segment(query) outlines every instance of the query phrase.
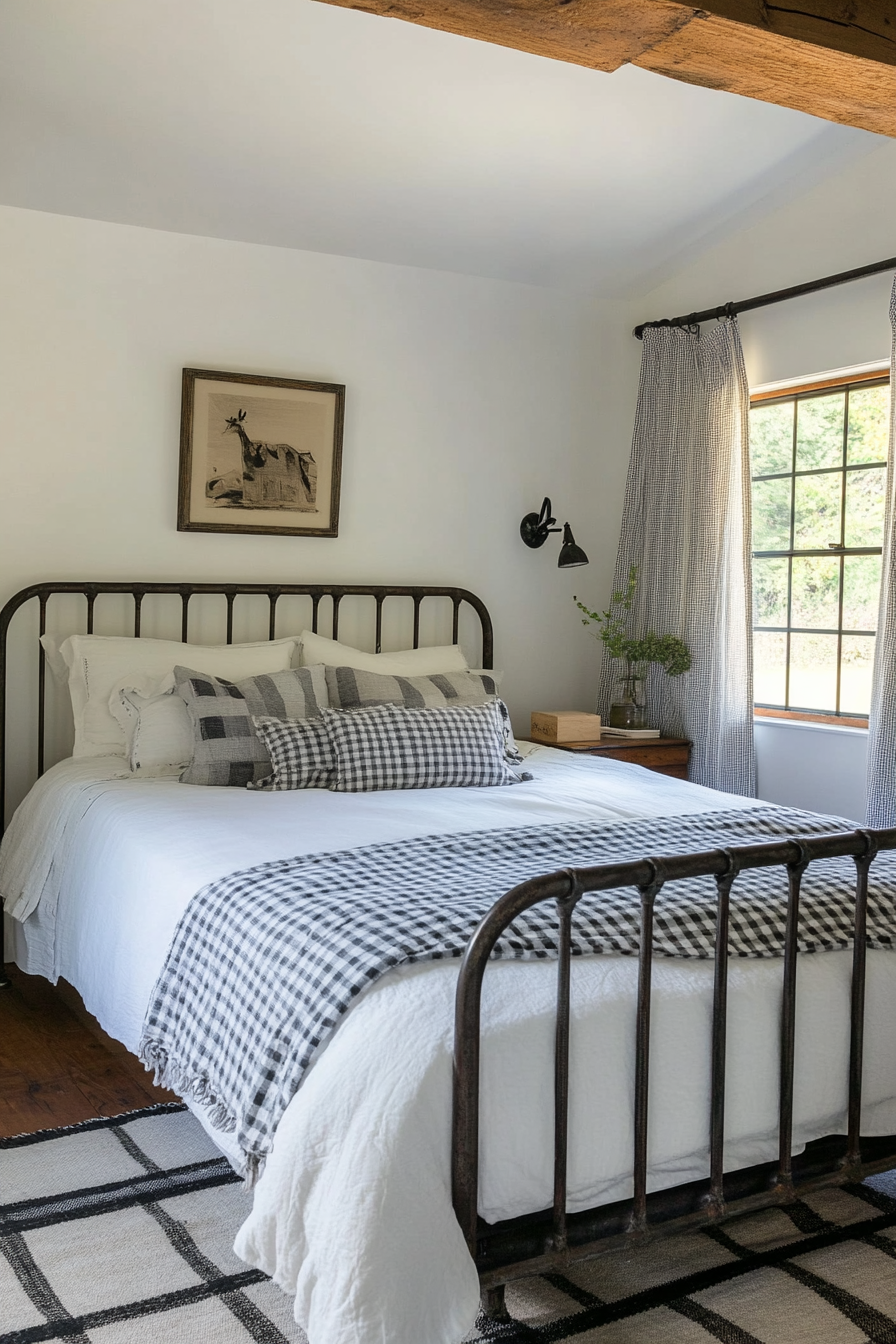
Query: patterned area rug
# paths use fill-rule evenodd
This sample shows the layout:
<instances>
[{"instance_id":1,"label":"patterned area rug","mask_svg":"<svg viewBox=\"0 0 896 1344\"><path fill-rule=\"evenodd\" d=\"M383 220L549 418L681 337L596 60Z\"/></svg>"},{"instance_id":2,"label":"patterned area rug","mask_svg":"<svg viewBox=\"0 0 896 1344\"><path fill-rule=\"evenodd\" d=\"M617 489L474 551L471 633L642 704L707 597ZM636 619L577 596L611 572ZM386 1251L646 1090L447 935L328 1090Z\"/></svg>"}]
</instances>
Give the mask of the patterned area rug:
<instances>
[{"instance_id":1,"label":"patterned area rug","mask_svg":"<svg viewBox=\"0 0 896 1344\"><path fill-rule=\"evenodd\" d=\"M4 1344L27 1344L62 1339L84 1344L308 1344L292 1317L292 1301L261 1273L246 1266L232 1251L233 1238L252 1201L242 1184L193 1116L180 1105L163 1105L113 1118L0 1141L0 1340Z\"/></svg>"},{"instance_id":2,"label":"patterned area rug","mask_svg":"<svg viewBox=\"0 0 896 1344\"><path fill-rule=\"evenodd\" d=\"M896 1171L866 1182L812 1194L790 1206L745 1215L699 1232L678 1234L634 1252L612 1252L560 1274L528 1279L507 1289L507 1307L514 1321L497 1326L482 1319L470 1339L506 1344L549 1344L566 1339L581 1344L789 1344L896 1344Z\"/></svg>"},{"instance_id":3,"label":"patterned area rug","mask_svg":"<svg viewBox=\"0 0 896 1344\"><path fill-rule=\"evenodd\" d=\"M110 1119L0 1142L0 1344L29 1344L60 1339L93 1344L308 1344L291 1317L291 1301L261 1274L236 1259L231 1244L251 1198L191 1115L179 1106L160 1106ZM508 1289L509 1323L480 1322L468 1340L491 1344L710 1344L896 1344L896 1172L859 1185L822 1192L789 1207L744 1216L715 1229L677 1236L637 1251L610 1253L566 1273L532 1278Z\"/></svg>"}]
</instances>

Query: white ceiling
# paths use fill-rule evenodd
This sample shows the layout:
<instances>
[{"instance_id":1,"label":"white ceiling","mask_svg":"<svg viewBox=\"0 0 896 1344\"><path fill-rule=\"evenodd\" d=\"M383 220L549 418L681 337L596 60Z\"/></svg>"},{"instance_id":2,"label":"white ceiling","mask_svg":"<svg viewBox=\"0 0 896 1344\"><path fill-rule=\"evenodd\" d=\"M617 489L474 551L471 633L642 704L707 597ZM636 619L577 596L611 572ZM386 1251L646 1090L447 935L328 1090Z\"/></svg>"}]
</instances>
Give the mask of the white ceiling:
<instances>
[{"instance_id":1,"label":"white ceiling","mask_svg":"<svg viewBox=\"0 0 896 1344\"><path fill-rule=\"evenodd\" d=\"M879 137L750 100L670 81L629 66L608 75L307 0L2 0L0 7L0 203L211 236L342 254L610 294L642 292L703 236L717 236L760 199L776 205L801 172L816 178L879 145Z\"/></svg>"}]
</instances>

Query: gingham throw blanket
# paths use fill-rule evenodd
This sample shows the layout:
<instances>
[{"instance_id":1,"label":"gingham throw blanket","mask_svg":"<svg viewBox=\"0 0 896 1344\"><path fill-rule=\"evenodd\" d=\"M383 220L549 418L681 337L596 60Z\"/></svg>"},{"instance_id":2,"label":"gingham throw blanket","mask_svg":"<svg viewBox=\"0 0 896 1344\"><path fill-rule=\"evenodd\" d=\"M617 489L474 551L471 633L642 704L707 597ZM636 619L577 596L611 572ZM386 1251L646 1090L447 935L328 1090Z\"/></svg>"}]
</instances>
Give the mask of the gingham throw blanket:
<instances>
[{"instance_id":1,"label":"gingham throw blanket","mask_svg":"<svg viewBox=\"0 0 896 1344\"><path fill-rule=\"evenodd\" d=\"M790 836L806 836L854 829L849 821L783 808L761 807L615 824L564 824L421 838L266 863L215 881L196 894L180 921L147 1014L139 1053L161 1084L209 1106L212 1124L235 1133L251 1182L270 1149L274 1131L316 1050L327 1041L358 993L397 964L461 956L478 921L501 894L525 879L566 867L702 851ZM774 957L782 954L787 890L784 868L745 871L733 885L729 949L734 957ZM805 953L851 945L856 865L849 858L813 862L804 877L800 946ZM655 911L655 954L671 957L704 958L713 955L716 889L712 878L666 884ZM640 905L633 888L583 896L573 921L572 953L638 954ZM495 956L523 960L556 956L556 909L547 901L520 916L497 944ZM871 867L868 945L891 949L896 931L896 859L882 852Z\"/></svg>"}]
</instances>

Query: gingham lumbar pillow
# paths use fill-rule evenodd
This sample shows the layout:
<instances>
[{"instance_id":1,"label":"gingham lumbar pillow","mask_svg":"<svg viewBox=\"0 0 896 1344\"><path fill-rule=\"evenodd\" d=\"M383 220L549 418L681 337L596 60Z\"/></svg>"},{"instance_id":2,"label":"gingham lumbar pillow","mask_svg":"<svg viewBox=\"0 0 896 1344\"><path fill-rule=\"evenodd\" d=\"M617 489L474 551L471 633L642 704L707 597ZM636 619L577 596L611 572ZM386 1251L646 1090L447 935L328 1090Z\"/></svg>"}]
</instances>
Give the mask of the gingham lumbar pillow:
<instances>
[{"instance_id":1,"label":"gingham lumbar pillow","mask_svg":"<svg viewBox=\"0 0 896 1344\"><path fill-rule=\"evenodd\" d=\"M314 788L333 788L336 776L336 762L329 735L321 717L285 721L269 717L253 717L253 724L270 757L271 777L249 784L250 788L275 791Z\"/></svg>"},{"instance_id":2,"label":"gingham lumbar pillow","mask_svg":"<svg viewBox=\"0 0 896 1344\"><path fill-rule=\"evenodd\" d=\"M487 787L520 782L520 776L505 762L503 720L498 701L483 705L454 707L412 709L391 704L364 710L323 709L321 715L330 739L336 763L335 790L344 792L447 787Z\"/></svg>"},{"instance_id":3,"label":"gingham lumbar pillow","mask_svg":"<svg viewBox=\"0 0 896 1344\"><path fill-rule=\"evenodd\" d=\"M186 784L244 787L270 777L272 769L271 760L266 747L255 731L253 717L288 719L316 718L328 703L325 676L321 666L290 670L248 678L236 683L182 667L175 668L176 691L185 703L193 725L194 745L191 763L179 778Z\"/></svg>"}]
</instances>

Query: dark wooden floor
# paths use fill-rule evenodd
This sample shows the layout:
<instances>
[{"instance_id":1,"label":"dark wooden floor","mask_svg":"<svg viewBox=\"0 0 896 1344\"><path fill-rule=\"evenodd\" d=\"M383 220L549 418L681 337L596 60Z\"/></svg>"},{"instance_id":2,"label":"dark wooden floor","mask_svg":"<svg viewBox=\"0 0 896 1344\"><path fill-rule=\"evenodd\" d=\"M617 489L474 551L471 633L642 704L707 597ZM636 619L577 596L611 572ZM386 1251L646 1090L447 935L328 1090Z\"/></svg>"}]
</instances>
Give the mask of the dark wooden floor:
<instances>
[{"instance_id":1,"label":"dark wooden floor","mask_svg":"<svg viewBox=\"0 0 896 1344\"><path fill-rule=\"evenodd\" d=\"M39 977L24 975L16 966L7 964L4 969L13 983L0 990L0 1138L76 1123L91 1118L114 1115L161 1101L177 1100L172 1094L154 1086L142 1064L121 1045L108 1037L84 1009L76 991L62 982L55 988Z\"/></svg>"}]
</instances>

